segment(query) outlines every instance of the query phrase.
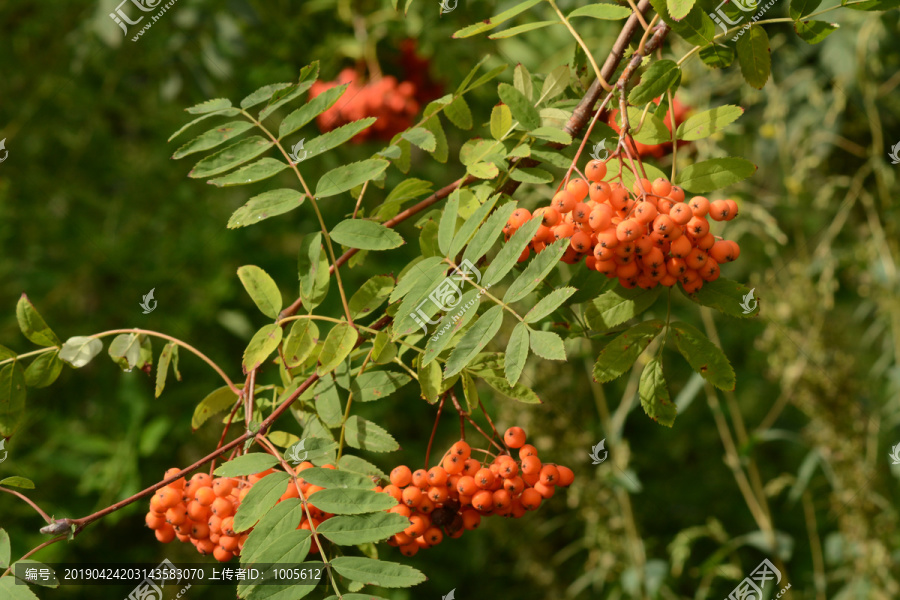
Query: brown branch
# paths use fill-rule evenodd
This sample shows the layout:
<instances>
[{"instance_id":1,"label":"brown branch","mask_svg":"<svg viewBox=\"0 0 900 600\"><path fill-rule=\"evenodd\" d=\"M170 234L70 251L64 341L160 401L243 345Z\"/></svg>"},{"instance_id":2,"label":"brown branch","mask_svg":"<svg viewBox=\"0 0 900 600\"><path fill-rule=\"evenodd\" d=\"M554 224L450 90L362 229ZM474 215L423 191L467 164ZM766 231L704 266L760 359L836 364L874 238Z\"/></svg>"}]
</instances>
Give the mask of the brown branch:
<instances>
[{"instance_id":1,"label":"brown branch","mask_svg":"<svg viewBox=\"0 0 900 600\"><path fill-rule=\"evenodd\" d=\"M34 510L38 512L43 519L48 523L52 523L54 521L47 514L28 497L14 490L11 490L0 486L0 491L6 492L10 494L14 495L18 497L30 505Z\"/></svg>"},{"instance_id":2,"label":"brown branch","mask_svg":"<svg viewBox=\"0 0 900 600\"><path fill-rule=\"evenodd\" d=\"M601 70L601 74L608 82L618 67L631 40L636 32L641 26L638 13L633 13L626 22L614 44ZM572 115L564 129L574 138L578 135L592 114L594 106L604 92L602 85L599 81L594 81L585 95L574 110ZM650 5L650 0L642 0L636 5L642 16L647 11Z\"/></svg>"},{"instance_id":3,"label":"brown branch","mask_svg":"<svg viewBox=\"0 0 900 600\"><path fill-rule=\"evenodd\" d=\"M77 519L57 519L50 525L42 530L46 533L57 533L68 528L73 524L77 526L76 533L88 524L142 498L150 495L160 488L178 479L228 451L239 446L244 442L258 434L265 434L271 426L283 413L287 411L296 399L319 379L318 375L314 373L307 378L269 417L262 421L257 432L247 432L209 454L188 467L154 485L147 488L127 498L93 514ZM370 327L370 329L382 329L391 321L391 317L385 316ZM359 347L368 339L360 336L354 348Z\"/></svg>"}]
</instances>

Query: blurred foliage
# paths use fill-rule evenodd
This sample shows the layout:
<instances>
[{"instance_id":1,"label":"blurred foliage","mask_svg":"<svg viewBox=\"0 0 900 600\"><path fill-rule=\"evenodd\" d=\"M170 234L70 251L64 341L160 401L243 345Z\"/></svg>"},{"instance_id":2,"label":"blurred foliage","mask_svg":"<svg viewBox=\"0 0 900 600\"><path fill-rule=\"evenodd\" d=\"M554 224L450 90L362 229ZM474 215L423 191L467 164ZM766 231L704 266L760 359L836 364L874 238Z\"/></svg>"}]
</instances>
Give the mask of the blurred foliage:
<instances>
[{"instance_id":1,"label":"blurred foliage","mask_svg":"<svg viewBox=\"0 0 900 600\"><path fill-rule=\"evenodd\" d=\"M676 299L673 312L717 337L738 373L735 393L710 391L677 360L669 373L680 414L674 429L659 427L637 410L635 377L602 386L590 383L596 346L573 343L566 363L530 362L523 376L537 388L546 404L526 410L485 390L481 394L499 427L521 424L542 453L576 469L576 484L521 522L491 519L483 530L408 558L430 581L389 598L439 597L455 587L460 598L722 598L764 558L772 559L791 583L790 598L891 598L900 596L899 465L891 465L887 454L900 440L900 319L898 171L886 154L900 139L900 50L898 13L840 12L840 29L819 45L807 46L785 24L769 25L774 75L761 92L744 85L737 67L714 72L695 59L688 61L678 98L698 110L729 103L745 107L745 115L726 133L679 150L679 163L719 156L743 156L760 166L756 175L728 191L740 203L742 216L729 231L744 249L728 276L756 289L763 310L758 320L737 322ZM2 72L0 122L10 156L0 167L0 308L0 342L22 353L30 349L15 323L14 304L24 291L62 337L135 326L166 332L198 347L232 374L239 373L241 353L260 319L235 276L238 265L257 264L274 276L291 302L296 291L296 257L302 235L318 229L306 207L260 226L227 231L228 216L246 200L246 190L216 190L186 178L187 164L167 161L176 146L165 139L186 120L183 108L209 97L240 98L265 83L293 80L302 65L320 58L324 77L377 60L383 72L402 76L397 54L401 39L414 38L434 77L452 89L483 54L494 53L487 66L520 62L536 73L577 59L564 28L550 28L506 40L448 40L453 31L496 13L499 3L460 2L458 10L440 17L437 2L415 1L404 19L386 1L180 1L135 43L108 18L116 1L43 3L9 0L0 7ZM28 423L8 442L0 476L23 475L36 481L30 497L55 517L86 515L158 481L166 467L189 464L215 446L219 434L211 424L190 434L192 408L216 384L214 374L194 358L182 356L182 383L171 383L159 402L147 377L98 360L80 371L66 370L54 386L30 395ZM34 557L45 562L143 562L194 560L192 548L159 545L143 525L142 501L93 524L70 543L52 545ZM400 454L377 462L384 468L399 460L414 465L423 458L434 413L412 387L392 402L368 407L404 446ZM25 504L4 493L0 498L0 526L10 532L15 558L42 542L41 521ZM350 291L374 274L396 272L408 261L402 249L343 273ZM602 59L619 31L618 23L589 20L578 23L586 42ZM460 166L415 158L412 174L442 186L463 174ZM118 587L40 590L41 598L121 598L129 591ZM321 159L322 171L369 155L374 146L346 147ZM481 89L470 99L476 123L486 122L497 96ZM548 186L526 186L515 197L533 208L552 193ZM455 420L445 416L435 444L443 448L457 437ZM591 466L588 449L605 438L610 460ZM324 202L326 221L334 223L353 208ZM196 597L232 598L233 589L196 587ZM137 303L153 287L159 305L145 316ZM762 534L755 512L777 532L777 548ZM680 58L689 46L676 40L664 51ZM778 3L766 18L786 16L788 6ZM400 560L397 550L381 545L381 556ZM415 239L413 223L400 227L406 239ZM661 302L647 316L665 315ZM583 3L559 1L564 11ZM460 145L451 132L451 157Z\"/></svg>"}]
</instances>

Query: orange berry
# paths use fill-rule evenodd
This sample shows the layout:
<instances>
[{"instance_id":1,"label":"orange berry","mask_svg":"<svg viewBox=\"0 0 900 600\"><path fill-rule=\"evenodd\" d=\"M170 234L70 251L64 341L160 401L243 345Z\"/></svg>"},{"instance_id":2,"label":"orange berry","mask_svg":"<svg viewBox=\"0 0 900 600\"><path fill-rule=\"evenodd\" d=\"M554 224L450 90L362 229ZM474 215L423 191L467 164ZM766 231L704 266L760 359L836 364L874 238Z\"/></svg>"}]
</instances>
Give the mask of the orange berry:
<instances>
[{"instance_id":1,"label":"orange berry","mask_svg":"<svg viewBox=\"0 0 900 600\"><path fill-rule=\"evenodd\" d=\"M434 509L439 506L426 494L426 496L422 500L418 507L417 506L417 511L423 514L427 515L432 513ZM445 502L449 497L449 493L446 487L442 487L441 489L447 492L445 499L441 501L441 503Z\"/></svg>"},{"instance_id":2,"label":"orange berry","mask_svg":"<svg viewBox=\"0 0 900 600\"><path fill-rule=\"evenodd\" d=\"M208 538L210 533L210 529L208 524L200 522L196 522L192 524L191 531L191 536L195 539L200 540Z\"/></svg>"},{"instance_id":3,"label":"orange berry","mask_svg":"<svg viewBox=\"0 0 900 600\"><path fill-rule=\"evenodd\" d=\"M534 446L529 444L520 445L518 454L520 461L529 456L538 456L538 451Z\"/></svg>"},{"instance_id":4,"label":"orange berry","mask_svg":"<svg viewBox=\"0 0 900 600\"><path fill-rule=\"evenodd\" d=\"M547 485L555 485L557 480L559 479L559 472L556 466L552 465L544 465L540 471L540 483Z\"/></svg>"},{"instance_id":5,"label":"orange berry","mask_svg":"<svg viewBox=\"0 0 900 600\"><path fill-rule=\"evenodd\" d=\"M449 499L449 493L446 486L440 485L442 486L433 486L428 490L426 500L434 504L432 506L443 504L445 502ZM423 509L422 504L420 504L419 509L420 512L429 512Z\"/></svg>"},{"instance_id":6,"label":"orange berry","mask_svg":"<svg viewBox=\"0 0 900 600\"><path fill-rule=\"evenodd\" d=\"M434 466L427 473L427 477L428 481L431 486L441 486L446 484L448 477L446 470L439 466Z\"/></svg>"},{"instance_id":7,"label":"orange berry","mask_svg":"<svg viewBox=\"0 0 900 600\"><path fill-rule=\"evenodd\" d=\"M641 236L645 228L635 219L626 219L620 222L616 228L617 239L621 242L626 242L634 240Z\"/></svg>"},{"instance_id":8,"label":"orange berry","mask_svg":"<svg viewBox=\"0 0 900 600\"><path fill-rule=\"evenodd\" d=\"M640 202L634 212L635 218L641 223L646 225L652 222L658 214L658 209L649 202Z\"/></svg>"},{"instance_id":9,"label":"orange berry","mask_svg":"<svg viewBox=\"0 0 900 600\"><path fill-rule=\"evenodd\" d=\"M222 518L220 525L221 532L226 535L234 535L235 533L233 528L234 520L232 516Z\"/></svg>"},{"instance_id":10,"label":"orange berry","mask_svg":"<svg viewBox=\"0 0 900 600\"><path fill-rule=\"evenodd\" d=\"M632 190L635 196L642 196L641 188L645 193L650 193L652 189L652 184L647 178L641 178L636 180L633 186Z\"/></svg>"},{"instance_id":11,"label":"orange berry","mask_svg":"<svg viewBox=\"0 0 900 600\"><path fill-rule=\"evenodd\" d=\"M405 517L409 517L412 512L409 507L403 504L399 504L391 507L388 512L404 516Z\"/></svg>"},{"instance_id":12,"label":"orange berry","mask_svg":"<svg viewBox=\"0 0 900 600\"><path fill-rule=\"evenodd\" d=\"M151 512L145 516L145 522L148 527L152 530L157 530L163 528L166 524L165 518Z\"/></svg>"},{"instance_id":13,"label":"orange berry","mask_svg":"<svg viewBox=\"0 0 900 600\"><path fill-rule=\"evenodd\" d=\"M213 481L212 489L215 495L219 497L224 497L229 495L234 487L234 481L229 478L218 478Z\"/></svg>"},{"instance_id":14,"label":"orange berry","mask_svg":"<svg viewBox=\"0 0 900 600\"><path fill-rule=\"evenodd\" d=\"M166 510L165 514L165 518L167 522L174 526L176 526L188 520L188 514L186 505L181 502Z\"/></svg>"},{"instance_id":15,"label":"orange berry","mask_svg":"<svg viewBox=\"0 0 900 600\"><path fill-rule=\"evenodd\" d=\"M474 494L479 490L475 480L473 476L462 476L458 481L456 485L456 489L459 494L462 495L470 496Z\"/></svg>"},{"instance_id":16,"label":"orange berry","mask_svg":"<svg viewBox=\"0 0 900 600\"><path fill-rule=\"evenodd\" d=\"M404 556L411 557L418 553L419 549L419 545L414 542L413 543L399 546L399 549Z\"/></svg>"},{"instance_id":17,"label":"orange berry","mask_svg":"<svg viewBox=\"0 0 900 600\"><path fill-rule=\"evenodd\" d=\"M543 225L549 228L553 227L559 223L561 216L557 210L551 206L539 208L534 212L535 216L541 216Z\"/></svg>"},{"instance_id":18,"label":"orange berry","mask_svg":"<svg viewBox=\"0 0 900 600\"><path fill-rule=\"evenodd\" d=\"M720 269L718 263L711 257L709 257L706 263L700 271L700 276L704 281L709 282L716 280L720 275Z\"/></svg>"},{"instance_id":19,"label":"orange berry","mask_svg":"<svg viewBox=\"0 0 900 600\"><path fill-rule=\"evenodd\" d=\"M607 204L600 204L593 209L590 214L587 222L594 231L603 231L609 228L611 224L611 219L613 215L612 209Z\"/></svg>"},{"instance_id":20,"label":"orange berry","mask_svg":"<svg viewBox=\"0 0 900 600\"><path fill-rule=\"evenodd\" d=\"M575 234L575 230L572 224L563 222L551 229L556 240L571 238Z\"/></svg>"},{"instance_id":21,"label":"orange berry","mask_svg":"<svg viewBox=\"0 0 900 600\"><path fill-rule=\"evenodd\" d=\"M420 535L426 531L431 524L431 519L423 515L416 514L409 518L410 524L407 528L403 530L403 533L411 537L415 537Z\"/></svg>"},{"instance_id":22,"label":"orange berry","mask_svg":"<svg viewBox=\"0 0 900 600\"><path fill-rule=\"evenodd\" d=\"M186 482L185 477L181 477L168 484L169 487L176 489L183 489ZM164 475L164 479L174 476L182 470L178 468L171 468L166 471Z\"/></svg>"},{"instance_id":23,"label":"orange berry","mask_svg":"<svg viewBox=\"0 0 900 600\"><path fill-rule=\"evenodd\" d=\"M188 515L192 520L196 521L207 522L209 515L209 508L201 504L195 500L193 500L187 504Z\"/></svg>"},{"instance_id":24,"label":"orange berry","mask_svg":"<svg viewBox=\"0 0 900 600\"><path fill-rule=\"evenodd\" d=\"M563 214L568 213L574 208L578 201L574 196L566 191L560 191L553 196L552 205L558 212Z\"/></svg>"},{"instance_id":25,"label":"orange berry","mask_svg":"<svg viewBox=\"0 0 900 600\"><path fill-rule=\"evenodd\" d=\"M589 193L590 200L599 205L610 199L612 190L609 184L601 181L590 184Z\"/></svg>"},{"instance_id":26,"label":"orange berry","mask_svg":"<svg viewBox=\"0 0 900 600\"><path fill-rule=\"evenodd\" d=\"M684 259L678 258L669 258L666 264L668 273L677 278L680 278L688 269L687 265Z\"/></svg>"},{"instance_id":27,"label":"orange berry","mask_svg":"<svg viewBox=\"0 0 900 600\"><path fill-rule=\"evenodd\" d=\"M508 220L508 224L512 227L518 229L530 220L532 216L530 212L524 208L515 209Z\"/></svg>"},{"instance_id":28,"label":"orange berry","mask_svg":"<svg viewBox=\"0 0 900 600\"><path fill-rule=\"evenodd\" d=\"M476 510L466 509L461 512L463 527L466 530L472 530L476 529L480 526L482 517Z\"/></svg>"},{"instance_id":29,"label":"orange berry","mask_svg":"<svg viewBox=\"0 0 900 600\"><path fill-rule=\"evenodd\" d=\"M529 258L530 254L530 249L527 247L525 247L517 260L520 263L525 261Z\"/></svg>"},{"instance_id":30,"label":"orange berry","mask_svg":"<svg viewBox=\"0 0 900 600\"><path fill-rule=\"evenodd\" d=\"M472 506L480 511L490 511L493 507L493 493L488 490L479 490L472 498Z\"/></svg>"},{"instance_id":31,"label":"orange berry","mask_svg":"<svg viewBox=\"0 0 900 600\"><path fill-rule=\"evenodd\" d=\"M733 242L728 240L720 240L715 242L708 254L719 264L726 262L731 262L737 258L734 251Z\"/></svg>"},{"instance_id":32,"label":"orange berry","mask_svg":"<svg viewBox=\"0 0 900 600\"><path fill-rule=\"evenodd\" d=\"M621 210L625 208L629 200L627 190L623 188L619 188L612 190L609 200L609 204L616 210Z\"/></svg>"},{"instance_id":33,"label":"orange berry","mask_svg":"<svg viewBox=\"0 0 900 600\"><path fill-rule=\"evenodd\" d=\"M430 485L428 479L428 472L423 469L419 469L412 473L412 484L422 489L426 489Z\"/></svg>"},{"instance_id":34,"label":"orange berry","mask_svg":"<svg viewBox=\"0 0 900 600\"><path fill-rule=\"evenodd\" d=\"M509 492L513 497L517 496L522 493L525 488L525 483L522 477L518 476L512 477L514 478L504 480L503 486L505 490Z\"/></svg>"},{"instance_id":35,"label":"orange berry","mask_svg":"<svg viewBox=\"0 0 900 600\"><path fill-rule=\"evenodd\" d=\"M725 201L728 206L729 213L725 220L729 221L735 218L738 214L738 206L735 200L729 199Z\"/></svg>"},{"instance_id":36,"label":"orange berry","mask_svg":"<svg viewBox=\"0 0 900 600\"><path fill-rule=\"evenodd\" d=\"M527 456L521 460L521 472L525 475L529 475L538 474L542 467L541 460L536 456Z\"/></svg>"},{"instance_id":37,"label":"orange berry","mask_svg":"<svg viewBox=\"0 0 900 600\"><path fill-rule=\"evenodd\" d=\"M674 230L678 228L674 220L668 214L660 214L654 219L653 224L654 231L662 235L670 235Z\"/></svg>"},{"instance_id":38,"label":"orange berry","mask_svg":"<svg viewBox=\"0 0 900 600\"><path fill-rule=\"evenodd\" d=\"M683 202L685 195L683 189L678 186L673 185L670 192L667 196L673 203Z\"/></svg>"},{"instance_id":39,"label":"orange berry","mask_svg":"<svg viewBox=\"0 0 900 600\"><path fill-rule=\"evenodd\" d=\"M504 441L508 447L515 449L521 449L525 443L526 439L526 433L522 428L516 426L508 428L504 434Z\"/></svg>"},{"instance_id":40,"label":"orange berry","mask_svg":"<svg viewBox=\"0 0 900 600\"><path fill-rule=\"evenodd\" d=\"M422 534L425 540L431 545L436 545L440 543L443 539L443 533L439 528L435 527L430 527Z\"/></svg>"},{"instance_id":41,"label":"orange berry","mask_svg":"<svg viewBox=\"0 0 900 600\"><path fill-rule=\"evenodd\" d=\"M707 253L695 247L684 259L689 268L699 271L703 268L708 258Z\"/></svg>"},{"instance_id":42,"label":"orange berry","mask_svg":"<svg viewBox=\"0 0 900 600\"><path fill-rule=\"evenodd\" d=\"M477 487L481 489L488 489L493 485L496 478L495 474L488 468L483 468L478 471L474 477L475 482Z\"/></svg>"},{"instance_id":43,"label":"orange berry","mask_svg":"<svg viewBox=\"0 0 900 600\"><path fill-rule=\"evenodd\" d=\"M716 221L729 220L729 216L731 208L726 200L716 200L710 203L709 217Z\"/></svg>"},{"instance_id":44,"label":"orange berry","mask_svg":"<svg viewBox=\"0 0 900 600\"><path fill-rule=\"evenodd\" d=\"M520 501L523 507L527 510L537 510L544 499L539 492L533 488L530 488L523 491Z\"/></svg>"},{"instance_id":45,"label":"orange berry","mask_svg":"<svg viewBox=\"0 0 900 600\"><path fill-rule=\"evenodd\" d=\"M166 526L155 530L155 536L158 541L162 543L169 543L175 539L176 533L174 529L171 525L166 525Z\"/></svg>"},{"instance_id":46,"label":"orange berry","mask_svg":"<svg viewBox=\"0 0 900 600\"><path fill-rule=\"evenodd\" d=\"M180 503L181 503L183 495L179 490L166 486L157 490L155 495L158 499L159 506L163 507L165 510L173 507Z\"/></svg>"},{"instance_id":47,"label":"orange berry","mask_svg":"<svg viewBox=\"0 0 900 600\"><path fill-rule=\"evenodd\" d=\"M399 502L402 497L402 490L398 487L392 484L384 487L383 492L389 495Z\"/></svg>"},{"instance_id":48,"label":"orange berry","mask_svg":"<svg viewBox=\"0 0 900 600\"><path fill-rule=\"evenodd\" d=\"M704 217L709 213L710 207L710 201L706 197L700 196L696 196L690 200L689 204L695 217Z\"/></svg>"},{"instance_id":49,"label":"orange berry","mask_svg":"<svg viewBox=\"0 0 900 600\"><path fill-rule=\"evenodd\" d=\"M555 493L555 485L549 485L539 482L534 485L533 489L541 495L543 499L548 499L552 497Z\"/></svg>"},{"instance_id":50,"label":"orange berry","mask_svg":"<svg viewBox=\"0 0 900 600\"><path fill-rule=\"evenodd\" d=\"M417 507L421 502L424 496L421 489L414 487L408 487L401 493L401 500L403 503L411 508Z\"/></svg>"},{"instance_id":51,"label":"orange berry","mask_svg":"<svg viewBox=\"0 0 900 600\"><path fill-rule=\"evenodd\" d=\"M570 247L577 252L582 253L588 252L591 247L591 240L588 234L579 231L572 236L570 240Z\"/></svg>"},{"instance_id":52,"label":"orange berry","mask_svg":"<svg viewBox=\"0 0 900 600\"><path fill-rule=\"evenodd\" d=\"M219 497L211 504L211 510L217 517L224 518L232 515L234 511L234 506L232 501L226 498Z\"/></svg>"},{"instance_id":53,"label":"orange berry","mask_svg":"<svg viewBox=\"0 0 900 600\"><path fill-rule=\"evenodd\" d=\"M393 469L390 474L390 483L401 488L405 487L411 483L412 479L412 473L408 466L400 465Z\"/></svg>"},{"instance_id":54,"label":"orange berry","mask_svg":"<svg viewBox=\"0 0 900 600\"><path fill-rule=\"evenodd\" d=\"M664 178L656 178L651 185L652 193L662 197L668 196L672 189L672 184Z\"/></svg>"},{"instance_id":55,"label":"orange berry","mask_svg":"<svg viewBox=\"0 0 900 600\"><path fill-rule=\"evenodd\" d=\"M202 555L207 555L212 554L217 546L215 543L208 539L200 539L195 545L198 551Z\"/></svg>"},{"instance_id":56,"label":"orange berry","mask_svg":"<svg viewBox=\"0 0 900 600\"><path fill-rule=\"evenodd\" d=\"M574 197L579 202L588 196L589 188L588 183L582 179L578 178L572 178L566 186L566 191Z\"/></svg>"},{"instance_id":57,"label":"orange berry","mask_svg":"<svg viewBox=\"0 0 900 600\"><path fill-rule=\"evenodd\" d=\"M601 182L607 173L607 167L605 162L598 160L591 160L585 168L585 175L591 182Z\"/></svg>"},{"instance_id":58,"label":"orange berry","mask_svg":"<svg viewBox=\"0 0 900 600\"><path fill-rule=\"evenodd\" d=\"M471 455L472 457L472 447L466 442L461 440L450 446L450 454L453 454L464 460L468 460Z\"/></svg>"},{"instance_id":59,"label":"orange berry","mask_svg":"<svg viewBox=\"0 0 900 600\"><path fill-rule=\"evenodd\" d=\"M574 479L574 475L573 471L569 468L564 466L557 466L559 474L559 478L556 484L561 487L567 487L573 483Z\"/></svg>"},{"instance_id":60,"label":"orange berry","mask_svg":"<svg viewBox=\"0 0 900 600\"><path fill-rule=\"evenodd\" d=\"M690 207L686 204L682 203L674 204L667 215L678 225L682 226L687 224L693 216L693 213Z\"/></svg>"},{"instance_id":61,"label":"orange berry","mask_svg":"<svg viewBox=\"0 0 900 600\"><path fill-rule=\"evenodd\" d=\"M449 475L458 474L462 472L465 462L460 456L452 454L445 457L442 462L443 467Z\"/></svg>"},{"instance_id":62,"label":"orange berry","mask_svg":"<svg viewBox=\"0 0 900 600\"><path fill-rule=\"evenodd\" d=\"M588 224L589 218L592 208L587 204L580 202L575 205L572 211L573 220L580 225Z\"/></svg>"},{"instance_id":63,"label":"orange berry","mask_svg":"<svg viewBox=\"0 0 900 600\"><path fill-rule=\"evenodd\" d=\"M213 555L215 559L221 562L226 562L230 560L234 555L220 546L216 546L213 552Z\"/></svg>"},{"instance_id":64,"label":"orange berry","mask_svg":"<svg viewBox=\"0 0 900 600\"><path fill-rule=\"evenodd\" d=\"M211 506L214 501L217 497L212 488L208 487L203 487L198 489L194 495L195 501L199 503L202 506L207 507Z\"/></svg>"},{"instance_id":65,"label":"orange berry","mask_svg":"<svg viewBox=\"0 0 900 600\"><path fill-rule=\"evenodd\" d=\"M461 475L470 475L474 477L475 473L481 468L481 464L477 459L470 458L465 461L463 472L462 470Z\"/></svg>"},{"instance_id":66,"label":"orange berry","mask_svg":"<svg viewBox=\"0 0 900 600\"><path fill-rule=\"evenodd\" d=\"M687 225L686 233L688 233L693 239L697 240L705 236L709 231L709 224L706 218L694 216L690 220Z\"/></svg>"}]
</instances>

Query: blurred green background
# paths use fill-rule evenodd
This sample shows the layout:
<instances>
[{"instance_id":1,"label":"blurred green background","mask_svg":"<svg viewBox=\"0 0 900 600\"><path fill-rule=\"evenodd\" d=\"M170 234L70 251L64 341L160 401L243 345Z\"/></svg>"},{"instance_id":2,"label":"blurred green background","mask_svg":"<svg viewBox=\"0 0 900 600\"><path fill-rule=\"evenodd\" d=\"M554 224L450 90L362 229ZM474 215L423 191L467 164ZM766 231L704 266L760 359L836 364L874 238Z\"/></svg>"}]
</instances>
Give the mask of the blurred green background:
<instances>
[{"instance_id":1,"label":"blurred green background","mask_svg":"<svg viewBox=\"0 0 900 600\"><path fill-rule=\"evenodd\" d=\"M746 114L725 133L678 150L679 165L717 156L743 156L760 166L754 177L726 191L741 204L741 217L725 229L742 246L741 260L722 269L724 275L756 289L762 314L751 322L715 316L673 293L673 314L717 336L738 375L735 393L709 392L674 351L666 350L666 373L680 413L672 430L658 425L642 414L634 376L600 387L589 376L598 348L573 339L567 363L530 362L524 375L546 404L529 408L480 390L499 427L521 424L545 457L574 468L577 483L519 522L489 518L481 529L407 559L383 543L380 557L405 562L423 570L430 580L410 590L378 592L393 599L440 597L455 589L457 598L724 598L764 557L777 562L792 585L788 598L900 598L900 465L890 465L890 447L900 443L900 322L898 170L887 154L900 140L900 45L897 14L847 11L830 13L842 28L817 46L806 46L785 23L767 27L772 41L773 76L761 92L744 85L738 67L712 72L695 59L688 62L678 99L698 111L724 104L742 105ZM0 128L9 154L0 171L0 343L21 353L34 349L16 326L15 303L24 291L61 338L132 326L162 331L197 346L238 380L243 347L263 320L242 289L235 269L255 263L276 277L287 304L297 296L297 253L302 235L319 229L308 206L252 227L227 231L226 220L250 195L275 187L273 181L223 191L186 177L193 162L168 159L185 137L168 144L166 138L189 119L183 109L213 96L239 100L261 85L294 79L301 67L318 58L323 80L375 56L383 72L403 78L399 43L414 38L434 80L450 92L485 53L490 66L524 64L535 74L572 61L574 44L561 26L495 42L482 37L451 41L452 32L516 3L460 1L457 10L439 17L438 1L415 0L405 18L386 1L180 0L135 43L109 19L115 0L38 3L7 0L0 8ZM188 465L215 446L220 432L213 422L191 434L192 407L220 382L202 362L182 352L182 379L155 401L151 379L139 372L124 373L102 356L78 372L67 368L51 388L29 391L27 422L7 444L0 476L23 475L37 483L27 494L55 517L87 515L156 482L168 467ZM143 562L197 560L193 547L159 544L142 523L147 504L140 501L90 526L71 542L52 545L33 557L44 562ZM363 413L385 425L404 449L390 456L366 456L383 468L422 462L435 413L412 386ZM14 560L41 542L41 520L19 499L0 493L0 525L10 533ZM398 228L409 244L342 273L350 291L375 274L398 273L418 250L412 220ZM444 186L465 172L454 158L466 134L445 123L452 153L446 165L414 152L411 175ZM302 166L311 180L334 166L368 157L379 145L346 146ZM619 31L617 22L578 20L578 29L601 62ZM39 589L40 598L123 598L130 587ZM478 136L498 99L490 84L470 96ZM548 202L550 186L521 186L515 197L531 209ZM347 195L323 203L326 222L332 225L354 209ZM456 439L456 418L445 413L435 442L438 454ZM233 588L195 588L186 597L233 598ZM587 452L604 438L610 459L594 467ZM137 305L152 287L159 307L146 316ZM512 23L553 18L543 4ZM381 200L402 175L390 168L387 189L370 191L372 201ZM676 60L690 48L676 40L663 53ZM760 518L776 532L777 548L767 544ZM787 2L772 7L766 18L786 16ZM335 286L324 308L340 313ZM665 315L662 298L647 315ZM564 12L586 3L558 1ZM314 123L294 137L317 135ZM672 161L668 155L656 163L666 172ZM289 417L282 428L300 432Z\"/></svg>"}]
</instances>

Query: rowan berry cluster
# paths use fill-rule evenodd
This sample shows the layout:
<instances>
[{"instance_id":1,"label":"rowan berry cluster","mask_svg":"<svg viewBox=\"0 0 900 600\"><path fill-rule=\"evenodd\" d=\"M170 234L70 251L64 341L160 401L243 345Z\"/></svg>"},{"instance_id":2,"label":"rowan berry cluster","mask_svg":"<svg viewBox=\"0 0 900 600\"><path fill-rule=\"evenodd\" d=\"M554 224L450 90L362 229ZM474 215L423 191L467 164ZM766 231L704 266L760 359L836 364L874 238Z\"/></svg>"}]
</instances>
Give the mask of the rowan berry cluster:
<instances>
[{"instance_id":1,"label":"rowan berry cluster","mask_svg":"<svg viewBox=\"0 0 900 600\"><path fill-rule=\"evenodd\" d=\"M310 87L310 98L314 98L327 90L342 84L349 84L339 100L331 107L316 118L321 132L326 132L351 122L368 117L377 117L375 123L352 138L351 142L360 143L370 138L389 140L396 134L409 128L419 108L419 104L415 97L416 91L415 85L409 81L399 82L392 76L385 76L375 81L363 83L356 71L350 68L342 70L335 81L327 82L317 81Z\"/></svg>"},{"instance_id":2,"label":"rowan berry cluster","mask_svg":"<svg viewBox=\"0 0 900 600\"><path fill-rule=\"evenodd\" d=\"M557 487L567 487L575 480L572 470L564 466L542 462L534 446L525 444L526 434L520 427L512 427L505 432L504 441L509 448L518 450L518 461L509 454L500 454L488 465L472 457L472 448L463 440L454 443L436 467L414 471L402 464L390 472L390 484L382 489L400 502L389 511L409 518L409 527L389 538L388 543L399 548L404 555L413 557L419 550L440 544L444 537L459 538L465 530L477 530L483 517L494 515L517 518L538 509L542 501L553 496Z\"/></svg>"},{"instance_id":3,"label":"rowan berry cluster","mask_svg":"<svg viewBox=\"0 0 900 600\"><path fill-rule=\"evenodd\" d=\"M554 195L551 205L537 209L533 215L542 217L542 224L519 258L526 261L531 251L540 252L549 244L564 238L571 241L561 260L572 265L584 258L588 268L618 279L623 287L651 289L659 285L671 287L680 282L686 292L692 293L720 276L720 264L738 259L741 250L736 242L718 238L711 233L708 218L717 221L729 221L737 215L738 207L734 200L710 200L700 195L685 201L684 190L661 178L651 182L646 179L636 180L632 193L620 183L602 181L607 172L605 161L594 160L587 164L585 175L591 183L579 178L572 178L565 187ZM513 212L504 229L507 240L533 216L527 209L520 208Z\"/></svg>"},{"instance_id":4,"label":"rowan berry cluster","mask_svg":"<svg viewBox=\"0 0 900 600\"><path fill-rule=\"evenodd\" d=\"M543 500L553 496L557 486L566 487L572 483L575 474L567 467L542 463L535 447L525 444L526 434L520 427L512 427L503 435L507 447L518 450L518 462L508 454L499 454L489 466L471 457L472 449L465 441L456 442L445 455L438 467L413 471L402 465L392 469L388 486L373 485L372 490L391 495L399 503L388 511L408 517L410 526L391 537L387 543L399 547L406 556L413 556L419 549L438 545L446 535L453 538L460 537L465 529L478 529L482 517L492 515L519 517L538 508ZM187 482L183 477L159 489L151 498L145 521L160 542L168 543L176 539L193 544L201 555L211 554L222 563L240 554L251 529L238 533L234 531L234 516L241 502L256 482L275 471L269 469L246 478L212 477L207 474L196 474ZM298 465L296 485L292 479L277 502L302 496L309 501L297 528L311 530L335 515L316 508L314 495L324 488L305 481L299 474L315 465L306 461ZM310 552L317 553L320 549L314 537ZM166 471L166 478L178 474L179 468ZM321 468L336 469L332 463Z\"/></svg>"},{"instance_id":5,"label":"rowan berry cluster","mask_svg":"<svg viewBox=\"0 0 900 600\"><path fill-rule=\"evenodd\" d=\"M155 531L156 539L167 544L176 538L180 541L192 543L201 555L212 554L218 560L224 562L239 555L252 528L237 534L233 528L233 518L241 502L256 482L275 471L270 469L245 478L213 478L206 474L196 474L187 482L183 477L159 489L150 501L150 510L146 516L146 524ZM290 480L278 502L291 498L298 498L301 491L306 499L322 489L299 478L296 485ZM309 502L309 514L305 512L297 528L311 530L309 516L314 527L334 515L319 509ZM298 472L314 466L311 462L305 461L298 466ZM319 548L314 538L309 552L319 552ZM180 469L174 468L166 472L166 478L177 473ZM327 464L322 468L335 469L335 465Z\"/></svg>"}]
</instances>

